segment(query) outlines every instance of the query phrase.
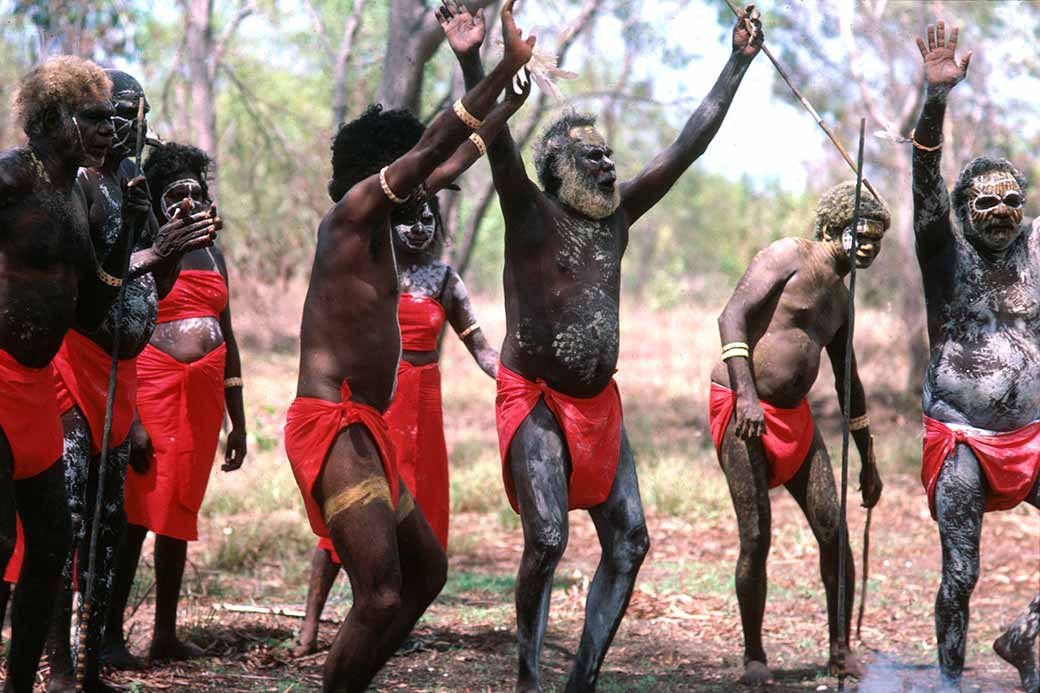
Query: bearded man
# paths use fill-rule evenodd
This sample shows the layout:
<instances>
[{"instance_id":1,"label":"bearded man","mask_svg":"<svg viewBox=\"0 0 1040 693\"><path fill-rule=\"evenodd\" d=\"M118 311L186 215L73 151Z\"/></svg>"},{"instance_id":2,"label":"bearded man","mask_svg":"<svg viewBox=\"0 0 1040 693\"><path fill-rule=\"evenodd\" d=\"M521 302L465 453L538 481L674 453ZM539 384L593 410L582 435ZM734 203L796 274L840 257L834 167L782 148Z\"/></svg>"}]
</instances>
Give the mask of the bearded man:
<instances>
[{"instance_id":1,"label":"bearded man","mask_svg":"<svg viewBox=\"0 0 1040 693\"><path fill-rule=\"evenodd\" d=\"M25 535L25 559L13 599L11 645L5 691L31 692L71 536L61 459L63 440L51 363L70 325L98 326L104 318L121 284L132 225L125 226L99 264L90 237L86 200L76 178L79 167L101 165L113 137L110 79L92 62L69 56L58 56L38 66L20 80L14 104L16 120L28 136L28 145L0 152L0 320L0 565L6 566L15 545L16 510ZM125 187L124 215L139 220L147 210L147 193L137 178Z\"/></svg>"},{"instance_id":2,"label":"bearded man","mask_svg":"<svg viewBox=\"0 0 1040 693\"><path fill-rule=\"evenodd\" d=\"M1040 508L1040 380L1035 376L1040 352L1040 233L1022 224L1026 188L1024 176L1008 161L979 156L964 168L949 196L941 175L942 127L949 93L966 75L972 53L956 60L958 29L954 27L947 44L944 23L927 26L927 41L916 39L924 64L926 88L924 105L912 137L914 217L917 254L923 277L931 357L923 385L924 441L922 476L933 518L937 520L942 548L942 576L934 610L942 687L959 691L964 662L970 598L979 574L979 544L984 512L1011 509L1023 501ZM1035 643L1038 625L1031 606L1019 637L998 638L996 652L1018 668L1026 690L1037 690ZM951 205L959 224L953 225Z\"/></svg>"},{"instance_id":3,"label":"bearded man","mask_svg":"<svg viewBox=\"0 0 1040 693\"><path fill-rule=\"evenodd\" d=\"M447 557L398 474L393 443L383 414L392 399L402 342L397 318L400 289L391 238L391 226L417 223L426 208L426 197L454 178L435 175L440 166L450 164L460 146L483 149L488 125L483 122L503 89L530 58L535 39L523 40L512 18L513 0L506 0L501 11L505 55L495 70L428 126L417 141L401 138L400 121L412 115L373 107L339 131L334 146L334 176L328 189L336 203L319 225L316 252L302 318L297 396L286 416L285 447L314 532L330 539L350 578L354 601L325 661L324 690L363 692L444 585Z\"/></svg>"},{"instance_id":4,"label":"bearded man","mask_svg":"<svg viewBox=\"0 0 1040 693\"><path fill-rule=\"evenodd\" d=\"M843 278L851 271L851 260L843 244L844 236L858 235L856 267L868 268L879 253L891 217L883 204L869 195L862 197L860 223L854 229L855 183L843 183L827 191L819 201L816 214L816 241L791 237L775 242L755 256L718 320L724 350L711 375L710 416L712 438L729 487L738 524L740 547L735 580L745 643L743 685L774 684L762 642L762 626L767 592L766 565L771 540L771 509L768 489L784 485L800 505L818 542L820 570L826 593L830 648L830 674L861 676L861 668L849 648L851 619L846 619L843 632L838 631L838 494L827 450L814 421L806 398L819 372L821 352L826 348L834 373L839 405L844 407L843 392L849 323L848 294ZM860 478L864 508L874 507L883 489L873 455L865 395L852 355L850 428L862 462ZM853 559L845 533L845 614L852 613L855 586Z\"/></svg>"},{"instance_id":5,"label":"bearded man","mask_svg":"<svg viewBox=\"0 0 1040 693\"><path fill-rule=\"evenodd\" d=\"M160 229L151 211L144 219L145 228L135 245L123 306L112 305L103 323L93 329L77 326L70 330L53 362L57 377L58 406L62 415L66 491L72 520L74 549L64 564L64 597L58 601L48 649L51 669L50 691L73 690L75 683L69 648L72 592L72 569L75 562L82 594L89 579L94 581L92 612L100 616L88 620L86 650L77 652L84 665L84 690L99 689L98 650L112 585L116 549L126 526L123 486L129 454L128 432L135 415L136 378L135 358L146 346L156 324L158 298L168 293L177 277L178 262L185 252L210 245L221 221L204 212L192 218L176 219ZM140 173L132 160L140 126L137 121L139 101L146 96L135 78L118 70L105 71L112 83L115 137L100 167L80 169L79 180L87 201L91 236L100 254L107 254L126 226L143 220L122 214L122 183ZM112 354L117 345L119 360L105 482L96 551L95 576L89 576L89 552ZM117 312L121 317L118 346L113 339ZM124 667L133 662L118 661Z\"/></svg>"},{"instance_id":6,"label":"bearded man","mask_svg":"<svg viewBox=\"0 0 1040 693\"><path fill-rule=\"evenodd\" d=\"M636 177L618 186L611 150L589 116L566 114L546 130L534 161L543 191L528 178L519 152L507 129L488 145L489 159L505 222L505 293L507 333L501 353L496 410L504 482L512 507L520 514L525 547L517 578L516 603L519 664L516 690L541 691L539 661L547 622L553 574L567 544L569 509L588 509L597 528L603 554L587 598L584 632L566 690L594 690L605 655L630 599L636 575L649 546L632 453L623 427L620 397L613 376L618 361L620 266L631 225L654 206L707 147L723 120L743 76L763 43L758 13L749 5L734 26L732 53L710 94L692 115L677 140ZM468 87L482 76L478 50L458 54ZM482 28L480 16L471 19L462 4L453 2L441 9Z\"/></svg>"}]
</instances>

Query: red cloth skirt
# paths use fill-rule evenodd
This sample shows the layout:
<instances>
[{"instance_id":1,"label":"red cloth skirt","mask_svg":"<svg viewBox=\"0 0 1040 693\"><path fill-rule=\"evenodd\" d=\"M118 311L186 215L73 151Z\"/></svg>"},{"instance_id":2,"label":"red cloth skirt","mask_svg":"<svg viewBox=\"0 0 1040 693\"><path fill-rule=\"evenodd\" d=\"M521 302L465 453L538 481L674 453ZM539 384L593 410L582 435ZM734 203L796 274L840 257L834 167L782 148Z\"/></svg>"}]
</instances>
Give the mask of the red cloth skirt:
<instances>
[{"instance_id":1,"label":"red cloth skirt","mask_svg":"<svg viewBox=\"0 0 1040 693\"><path fill-rule=\"evenodd\" d=\"M575 398L556 391L540 380L533 382L510 370L500 363L497 380L496 415L504 486L512 508L519 513L514 484L508 462L509 447L514 434L542 397L554 415L567 443L572 469L569 485L568 506L569 510L595 507L606 501L612 488L619 459L623 413L618 387L613 379L600 393L590 398Z\"/></svg>"},{"instance_id":2,"label":"red cloth skirt","mask_svg":"<svg viewBox=\"0 0 1040 693\"><path fill-rule=\"evenodd\" d=\"M63 414L74 406L78 406L90 428L92 453L100 454L100 445L102 440L112 356L90 339L73 330L69 330L53 363L56 373L56 388L59 412ZM117 382L109 449L116 448L125 441L133 421L136 403L137 380L135 359L119 360L117 368Z\"/></svg>"},{"instance_id":3,"label":"red cloth skirt","mask_svg":"<svg viewBox=\"0 0 1040 693\"><path fill-rule=\"evenodd\" d=\"M4 571L3 580L9 583L17 583L19 578L24 557L25 546L23 529L20 519L16 515L16 543L14 551Z\"/></svg>"},{"instance_id":4,"label":"red cloth skirt","mask_svg":"<svg viewBox=\"0 0 1040 693\"><path fill-rule=\"evenodd\" d=\"M349 426L358 423L365 426L376 445L390 490L392 505L397 508L399 481L395 449L388 426L380 413L374 408L350 400L351 391L346 379L341 386L341 401L337 403L310 397L297 397L288 409L284 431L284 446L296 481L301 492L312 531L320 537L329 537L329 530L325 523L321 509L313 496L313 488L338 433Z\"/></svg>"},{"instance_id":5,"label":"red cloth skirt","mask_svg":"<svg viewBox=\"0 0 1040 693\"><path fill-rule=\"evenodd\" d=\"M442 547L447 549L450 504L448 459L444 434L441 394L441 375L437 363L416 367L403 360L398 365L397 388L392 402L384 415L396 448L398 469L402 481L411 492Z\"/></svg>"},{"instance_id":6,"label":"red cloth skirt","mask_svg":"<svg viewBox=\"0 0 1040 693\"><path fill-rule=\"evenodd\" d=\"M193 363L183 363L149 344L137 359L138 384L137 405L140 420L152 441L154 456L145 475L129 470L124 488L128 523L144 527L160 535L188 541L198 539L197 518L204 496L217 448L224 412L224 376L226 345L221 345Z\"/></svg>"},{"instance_id":7,"label":"red cloth skirt","mask_svg":"<svg viewBox=\"0 0 1040 693\"><path fill-rule=\"evenodd\" d=\"M1006 432L990 432L977 429L953 427L923 415L925 431L924 435L921 478L926 490L933 519L937 518L934 501L934 490L943 465L953 453L958 442L967 445L977 458L988 484L986 512L1011 509L1023 501L1034 487L1040 474L1040 420L1015 430Z\"/></svg>"},{"instance_id":8,"label":"red cloth skirt","mask_svg":"<svg viewBox=\"0 0 1040 693\"><path fill-rule=\"evenodd\" d=\"M55 374L51 364L41 368L30 368L23 365L5 351L0 350L0 427L10 446L13 458L13 480L29 479L49 469L63 456L64 438L55 391Z\"/></svg>"},{"instance_id":9,"label":"red cloth skirt","mask_svg":"<svg viewBox=\"0 0 1040 693\"><path fill-rule=\"evenodd\" d=\"M769 489L785 484L796 475L804 462L813 442L814 424L808 401L804 399L797 407L790 409L777 407L760 400L765 419L765 430L762 441L770 466L769 475ZM712 382L710 390L709 407L710 430L717 453L721 456L721 447L725 432L733 416L736 402L736 392Z\"/></svg>"}]
</instances>

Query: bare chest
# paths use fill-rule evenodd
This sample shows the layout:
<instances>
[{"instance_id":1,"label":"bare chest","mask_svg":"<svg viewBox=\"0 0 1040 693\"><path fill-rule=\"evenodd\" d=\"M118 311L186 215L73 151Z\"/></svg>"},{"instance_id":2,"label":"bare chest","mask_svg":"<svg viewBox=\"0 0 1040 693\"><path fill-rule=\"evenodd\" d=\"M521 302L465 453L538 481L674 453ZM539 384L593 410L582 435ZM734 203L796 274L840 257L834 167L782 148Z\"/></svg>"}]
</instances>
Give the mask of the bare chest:
<instances>
[{"instance_id":1,"label":"bare chest","mask_svg":"<svg viewBox=\"0 0 1040 693\"><path fill-rule=\"evenodd\" d=\"M20 267L30 270L48 270L61 265L69 266L79 264L89 253L89 235L86 208L77 194L53 191L35 193L0 211L0 242L9 267Z\"/></svg>"},{"instance_id":2,"label":"bare chest","mask_svg":"<svg viewBox=\"0 0 1040 693\"><path fill-rule=\"evenodd\" d=\"M623 251L620 234L608 220L595 221L571 216L563 216L556 219L556 232L547 245L547 252L542 261L550 264L549 269L563 281L568 279L605 286L618 285L620 278L620 264Z\"/></svg>"}]
</instances>

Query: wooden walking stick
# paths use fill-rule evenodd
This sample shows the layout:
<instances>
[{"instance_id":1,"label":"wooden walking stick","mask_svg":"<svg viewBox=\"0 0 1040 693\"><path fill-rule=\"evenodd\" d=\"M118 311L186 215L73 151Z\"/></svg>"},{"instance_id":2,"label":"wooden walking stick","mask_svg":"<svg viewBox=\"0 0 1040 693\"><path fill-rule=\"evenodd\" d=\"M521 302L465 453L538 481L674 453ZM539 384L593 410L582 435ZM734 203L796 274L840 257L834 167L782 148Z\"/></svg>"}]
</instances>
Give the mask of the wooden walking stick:
<instances>
[{"instance_id":1,"label":"wooden walking stick","mask_svg":"<svg viewBox=\"0 0 1040 693\"><path fill-rule=\"evenodd\" d=\"M104 496L109 442L111 433L118 372L120 330L125 308L125 297L130 261L134 246L134 237L128 240L123 269L123 280L116 300L115 319L112 330L112 354L102 439L100 443L100 456L98 472L98 480L88 557L88 568L86 589L81 594L81 613L77 626L76 679L76 691L80 693L84 691L86 668L86 653L96 577L97 559L97 543ZM143 124L144 118L145 98L141 97L138 104L135 166L137 173L141 172L141 157L145 141ZM104 618L104 614L94 614L94 616ZM134 229L135 235L140 229Z\"/></svg>"}]
</instances>

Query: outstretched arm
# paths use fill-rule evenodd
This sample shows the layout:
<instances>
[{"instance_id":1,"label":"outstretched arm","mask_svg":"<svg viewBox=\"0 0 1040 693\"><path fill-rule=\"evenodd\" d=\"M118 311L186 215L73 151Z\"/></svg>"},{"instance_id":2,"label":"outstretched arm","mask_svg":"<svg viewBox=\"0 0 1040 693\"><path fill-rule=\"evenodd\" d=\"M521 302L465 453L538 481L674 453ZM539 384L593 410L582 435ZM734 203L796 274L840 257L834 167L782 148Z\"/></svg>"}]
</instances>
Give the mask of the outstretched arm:
<instances>
[{"instance_id":1,"label":"outstretched arm","mask_svg":"<svg viewBox=\"0 0 1040 693\"><path fill-rule=\"evenodd\" d=\"M501 131L510 117L517 112L530 93L530 81L528 81L519 95L511 89L506 90L506 98L496 106L484 121L483 125L465 142L457 149L450 159L436 169L426 182L428 193L432 194L442 189L455 180L482 156Z\"/></svg>"},{"instance_id":2,"label":"outstretched arm","mask_svg":"<svg viewBox=\"0 0 1040 693\"><path fill-rule=\"evenodd\" d=\"M540 191L536 184L528 177L519 149L512 137L508 125L503 125L495 138L486 140L490 167L504 217L508 220L516 220L519 225L525 228L538 228L537 224L525 224L537 209L535 201L539 199ZM459 62L467 88L472 88L485 77L479 51L484 37L484 24L481 10L472 15L458 0L443 0L438 15L449 43ZM528 83L525 93L531 88Z\"/></svg>"},{"instance_id":3,"label":"outstretched arm","mask_svg":"<svg viewBox=\"0 0 1040 693\"><path fill-rule=\"evenodd\" d=\"M132 279L151 272L155 278L159 299L163 298L171 291L179 273L180 258L191 251L211 246L217 233L222 227L222 220L217 216L215 208L186 217L190 204L174 208L173 218L160 228L153 214L148 215L152 241L150 246L132 253L128 277Z\"/></svg>"},{"instance_id":4,"label":"outstretched arm","mask_svg":"<svg viewBox=\"0 0 1040 693\"><path fill-rule=\"evenodd\" d=\"M785 239L771 245L757 254L742 277L718 320L721 341L724 346L735 343L747 344L751 349L750 320L782 291L797 267L798 250L794 240ZM738 356L726 359L730 383L737 396L735 434L743 440L759 437L764 433L764 414L760 405L749 358Z\"/></svg>"},{"instance_id":5,"label":"outstretched arm","mask_svg":"<svg viewBox=\"0 0 1040 693\"><path fill-rule=\"evenodd\" d=\"M863 506L869 508L874 506L880 498L882 486L874 455L873 440L868 421L865 392L858 371L854 352L851 358L850 409L849 415L851 435L856 445L861 461L860 483ZM846 322L837 332L832 340L826 347L832 366L839 406L844 411L845 362L848 336L848 323Z\"/></svg>"},{"instance_id":6,"label":"outstretched arm","mask_svg":"<svg viewBox=\"0 0 1040 693\"><path fill-rule=\"evenodd\" d=\"M499 353L487 341L477 320L465 285L457 273L451 268L451 276L445 289L445 296L448 301L448 320L452 327L483 371L493 379L498 375Z\"/></svg>"},{"instance_id":7,"label":"outstretched arm","mask_svg":"<svg viewBox=\"0 0 1040 693\"><path fill-rule=\"evenodd\" d=\"M739 15L733 31L733 49L731 55L710 92L691 116L676 141L661 153L637 176L621 185L621 206L627 215L629 223L633 223L663 198L679 178L706 149L720 128L745 73L761 47L763 39L759 14L751 4Z\"/></svg>"},{"instance_id":8,"label":"outstretched arm","mask_svg":"<svg viewBox=\"0 0 1040 693\"><path fill-rule=\"evenodd\" d=\"M922 260L932 255L950 238L951 228L949 195L940 170L943 122L949 93L966 75L972 54L968 52L960 62L956 61L955 52L957 46L958 28L954 26L947 44L944 22L927 26L927 43L918 36L916 41L924 62L926 89L924 104L916 127L912 135L913 145L913 188L914 226L918 259Z\"/></svg>"},{"instance_id":9,"label":"outstretched arm","mask_svg":"<svg viewBox=\"0 0 1040 693\"><path fill-rule=\"evenodd\" d=\"M535 41L533 37L523 38L512 17L512 8L515 0L506 0L501 12L504 47L503 58L490 74L471 89L456 103L456 107L442 112L426 129L420 140L412 149L389 165L381 174L373 175L351 188L337 206L335 214L349 216L348 222L367 225L388 213L392 205L391 196L406 198L432 174L435 169L452 155L475 128L463 121L473 118L481 122L489 114L502 90L509 84L513 74L530 60Z\"/></svg>"}]
</instances>

